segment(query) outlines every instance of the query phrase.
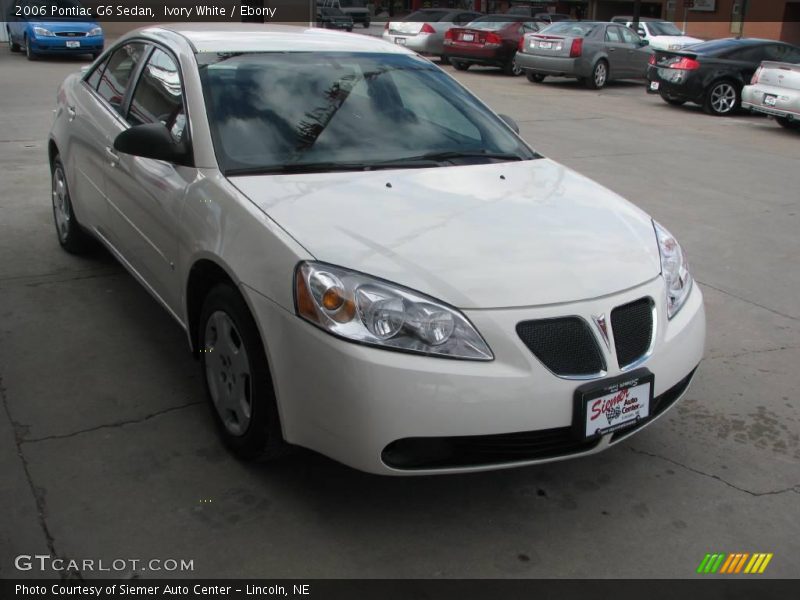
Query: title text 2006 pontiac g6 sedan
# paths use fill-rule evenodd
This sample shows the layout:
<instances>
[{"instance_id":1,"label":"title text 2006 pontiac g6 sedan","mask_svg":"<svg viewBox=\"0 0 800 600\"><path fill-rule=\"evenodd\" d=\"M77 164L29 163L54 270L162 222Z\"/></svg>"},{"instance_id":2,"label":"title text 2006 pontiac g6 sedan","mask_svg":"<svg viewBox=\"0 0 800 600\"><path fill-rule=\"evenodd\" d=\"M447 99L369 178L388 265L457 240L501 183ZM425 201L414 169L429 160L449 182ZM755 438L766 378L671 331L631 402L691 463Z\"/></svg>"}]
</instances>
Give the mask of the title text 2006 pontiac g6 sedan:
<instances>
[{"instance_id":1,"label":"title text 2006 pontiac g6 sedan","mask_svg":"<svg viewBox=\"0 0 800 600\"><path fill-rule=\"evenodd\" d=\"M533 151L517 134L512 119L498 116L438 67L407 50L376 39L316 29L231 25L184 25L141 29L122 38L84 73L70 76L61 87L49 147L56 228L60 243L68 252L80 252L96 237L185 329L201 365L214 418L227 445L242 458L275 458L294 445L310 448L361 470L385 474L414 474L502 468L589 454L609 447L660 416L684 394L702 357L706 326L701 291L693 282L683 250L667 229L621 197Z\"/></svg>"}]
</instances>

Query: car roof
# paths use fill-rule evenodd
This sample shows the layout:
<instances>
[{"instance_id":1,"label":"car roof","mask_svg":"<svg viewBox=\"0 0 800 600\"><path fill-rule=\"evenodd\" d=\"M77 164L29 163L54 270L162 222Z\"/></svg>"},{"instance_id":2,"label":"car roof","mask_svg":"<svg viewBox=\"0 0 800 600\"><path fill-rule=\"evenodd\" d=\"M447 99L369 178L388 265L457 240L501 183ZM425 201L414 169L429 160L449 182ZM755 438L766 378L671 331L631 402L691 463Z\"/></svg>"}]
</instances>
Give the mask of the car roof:
<instances>
[{"instance_id":1,"label":"car roof","mask_svg":"<svg viewBox=\"0 0 800 600\"><path fill-rule=\"evenodd\" d=\"M781 44L782 42L775 40L756 38L739 38L732 37L710 40L683 49L688 52L697 52L707 54L718 52L723 52L730 49L735 48L761 45L768 43Z\"/></svg>"},{"instance_id":2,"label":"car roof","mask_svg":"<svg viewBox=\"0 0 800 600\"><path fill-rule=\"evenodd\" d=\"M389 43L377 37L340 32L326 29L287 25L228 23L175 23L142 28L133 33L147 34L157 37L164 37L163 32L172 32L185 38L197 53L210 52L263 52L286 51L292 52L317 51L410 54L414 53L398 45Z\"/></svg>"}]
</instances>

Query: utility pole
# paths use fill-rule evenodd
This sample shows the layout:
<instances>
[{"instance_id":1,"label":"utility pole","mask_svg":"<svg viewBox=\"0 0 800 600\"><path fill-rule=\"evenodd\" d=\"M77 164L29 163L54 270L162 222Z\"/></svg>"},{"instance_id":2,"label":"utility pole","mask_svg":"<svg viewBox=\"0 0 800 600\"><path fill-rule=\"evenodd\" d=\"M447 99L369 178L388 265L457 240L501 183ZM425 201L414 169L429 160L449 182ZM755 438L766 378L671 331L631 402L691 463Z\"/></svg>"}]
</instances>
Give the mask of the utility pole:
<instances>
[{"instance_id":1,"label":"utility pole","mask_svg":"<svg viewBox=\"0 0 800 600\"><path fill-rule=\"evenodd\" d=\"M641 12L641 0L634 0L632 20L633 21L632 28L634 31L638 31L639 24Z\"/></svg>"}]
</instances>

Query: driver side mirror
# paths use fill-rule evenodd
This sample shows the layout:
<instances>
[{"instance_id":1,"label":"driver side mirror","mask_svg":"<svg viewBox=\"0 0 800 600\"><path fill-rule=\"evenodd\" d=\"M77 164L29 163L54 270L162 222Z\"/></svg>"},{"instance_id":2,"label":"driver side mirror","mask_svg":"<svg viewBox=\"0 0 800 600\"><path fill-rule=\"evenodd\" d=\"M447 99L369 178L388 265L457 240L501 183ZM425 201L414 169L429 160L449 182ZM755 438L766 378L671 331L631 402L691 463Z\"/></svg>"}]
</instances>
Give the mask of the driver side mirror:
<instances>
[{"instance_id":1,"label":"driver side mirror","mask_svg":"<svg viewBox=\"0 0 800 600\"><path fill-rule=\"evenodd\" d=\"M639 43L641 47L649 46L649 41L645 39L641 39Z\"/></svg>"},{"instance_id":2,"label":"driver side mirror","mask_svg":"<svg viewBox=\"0 0 800 600\"><path fill-rule=\"evenodd\" d=\"M503 114L498 115L515 133L520 134L520 129L518 125L513 118L507 115Z\"/></svg>"},{"instance_id":3,"label":"driver side mirror","mask_svg":"<svg viewBox=\"0 0 800 600\"><path fill-rule=\"evenodd\" d=\"M161 123L152 123L132 127L120 133L114 141L114 149L123 153L141 157L164 161L180 165L191 166L193 162L191 148L185 136L179 141L175 140L166 126Z\"/></svg>"}]
</instances>

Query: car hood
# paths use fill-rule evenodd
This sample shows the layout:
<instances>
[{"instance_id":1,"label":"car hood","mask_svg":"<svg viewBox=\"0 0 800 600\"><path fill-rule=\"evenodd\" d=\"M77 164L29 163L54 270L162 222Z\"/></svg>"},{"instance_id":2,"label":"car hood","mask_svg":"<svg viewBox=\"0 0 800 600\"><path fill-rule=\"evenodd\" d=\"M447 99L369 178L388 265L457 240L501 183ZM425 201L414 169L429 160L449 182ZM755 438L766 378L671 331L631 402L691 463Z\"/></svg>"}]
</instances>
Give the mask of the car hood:
<instances>
[{"instance_id":1,"label":"car hood","mask_svg":"<svg viewBox=\"0 0 800 600\"><path fill-rule=\"evenodd\" d=\"M293 175L233 176L230 181L319 260L371 274L414 289L461 308L493 308L541 305L593 298L628 289L660 274L660 259L651 217L613 192L549 159L527 161L421 169Z\"/></svg>"},{"instance_id":2,"label":"car hood","mask_svg":"<svg viewBox=\"0 0 800 600\"><path fill-rule=\"evenodd\" d=\"M42 27L54 33L59 32L87 32L96 27L99 27L97 23L92 21L72 20L59 20L55 21L43 21L31 22L29 23L31 27Z\"/></svg>"}]
</instances>

